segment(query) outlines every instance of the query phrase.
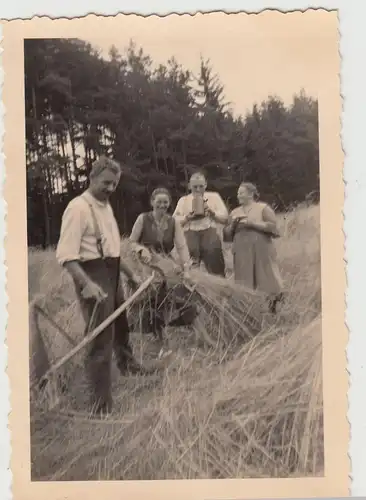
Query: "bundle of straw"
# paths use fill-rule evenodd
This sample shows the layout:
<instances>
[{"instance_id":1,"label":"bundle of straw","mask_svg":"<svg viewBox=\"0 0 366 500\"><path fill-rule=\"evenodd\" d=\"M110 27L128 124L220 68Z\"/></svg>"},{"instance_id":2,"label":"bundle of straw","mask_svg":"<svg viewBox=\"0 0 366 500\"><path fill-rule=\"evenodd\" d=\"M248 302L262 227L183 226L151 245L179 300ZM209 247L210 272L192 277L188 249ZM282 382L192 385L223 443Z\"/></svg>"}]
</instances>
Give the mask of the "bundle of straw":
<instances>
[{"instance_id":1,"label":"bundle of straw","mask_svg":"<svg viewBox=\"0 0 366 500\"><path fill-rule=\"evenodd\" d=\"M267 306L264 297L259 293L237 285L231 280L211 275L199 269L191 271L188 282L176 271L177 265L173 259L159 255L153 255L153 265L162 271L161 278L156 280L152 285L128 311L131 329L137 333L144 330L143 320L149 313L162 280L166 280L168 293L164 301L165 320L168 324L177 312L178 304L187 303L195 306L199 313L191 328L197 342L211 349L222 348L229 349L249 340L271 324L266 313ZM33 298L30 308L30 329L31 379L48 365L55 362L60 356L60 351L64 354L81 340L85 326L82 319L71 278L66 272L61 272L61 280L50 284L47 294L38 293ZM133 247L126 238L122 243L122 259L143 281L151 275L152 269L140 262L133 252ZM74 375L69 364L60 374L68 379ZM38 306L49 316L39 315L36 310ZM83 352L75 360L76 364L81 364ZM173 336L180 335L181 330L173 329ZM130 295L131 291L126 288L125 293L126 298Z\"/></svg>"},{"instance_id":2,"label":"bundle of straw","mask_svg":"<svg viewBox=\"0 0 366 500\"><path fill-rule=\"evenodd\" d=\"M188 302L194 303L199 310L199 315L193 326L197 338L211 348L234 345L239 341L247 341L260 332L267 323L273 321L266 313L268 308L265 296L259 292L235 284L232 280L212 275L199 269L195 269L190 272L188 281L183 279L175 270L177 265L173 259L159 255L153 254L152 259L153 264L160 268L165 277L168 288L167 300L172 305L168 309L173 316L174 312L174 304L178 296L185 296L181 289L186 289L186 297ZM124 261L143 279L152 271L136 259L133 254L133 247L125 239L122 244L122 253ZM139 304L135 304L130 314L130 318L141 318L144 314L148 302L146 294ZM157 291L152 288L149 293L150 297Z\"/></svg>"}]
</instances>

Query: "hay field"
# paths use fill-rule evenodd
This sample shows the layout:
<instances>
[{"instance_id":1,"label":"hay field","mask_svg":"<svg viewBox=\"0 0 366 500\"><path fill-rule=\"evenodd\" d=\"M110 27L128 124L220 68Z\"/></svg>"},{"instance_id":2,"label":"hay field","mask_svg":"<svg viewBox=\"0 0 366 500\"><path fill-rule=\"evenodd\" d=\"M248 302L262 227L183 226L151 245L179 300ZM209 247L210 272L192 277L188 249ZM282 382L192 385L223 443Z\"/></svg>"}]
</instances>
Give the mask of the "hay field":
<instances>
[{"instance_id":1,"label":"hay field","mask_svg":"<svg viewBox=\"0 0 366 500\"><path fill-rule=\"evenodd\" d=\"M245 478L318 476L323 474L323 438L321 354L320 218L318 206L302 206L280 217L284 236L276 242L280 265L286 284L286 300L275 323L264 323L261 333L226 357L223 351L199 342L199 332L193 333L177 329L169 332L169 342L175 353L174 361L164 373L149 377L120 377L114 367L114 414L105 421L99 422L81 414L86 393L81 354L68 364L63 376L68 380L69 392L60 409L49 413L42 401L33 399L31 403L31 432L32 480L120 480ZM60 270L53 253L29 250L29 293L31 301L36 295L43 297L49 313L75 338L80 337L83 327L76 303L70 300L72 289L68 276ZM60 358L71 346L50 327L42 323L52 359ZM151 338L135 331L132 337L136 357L146 360L153 351ZM226 248L226 256L229 276L231 267L230 249ZM75 411L75 418L70 418L70 411Z\"/></svg>"}]
</instances>

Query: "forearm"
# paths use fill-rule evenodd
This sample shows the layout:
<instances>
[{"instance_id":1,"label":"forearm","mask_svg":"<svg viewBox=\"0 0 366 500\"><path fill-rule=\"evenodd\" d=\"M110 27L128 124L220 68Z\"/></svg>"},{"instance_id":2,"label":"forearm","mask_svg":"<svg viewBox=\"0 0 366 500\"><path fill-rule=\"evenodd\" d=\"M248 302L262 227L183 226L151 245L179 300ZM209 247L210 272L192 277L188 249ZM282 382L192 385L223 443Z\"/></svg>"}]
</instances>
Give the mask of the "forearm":
<instances>
[{"instance_id":1,"label":"forearm","mask_svg":"<svg viewBox=\"0 0 366 500\"><path fill-rule=\"evenodd\" d=\"M221 197L217 194L214 201L213 202L212 210L212 214L211 214L214 221L220 224L225 224L227 223L229 218L229 214L226 206Z\"/></svg>"},{"instance_id":2,"label":"forearm","mask_svg":"<svg viewBox=\"0 0 366 500\"><path fill-rule=\"evenodd\" d=\"M264 222L260 223L256 223L250 224L253 228L269 234L279 236L279 234L278 229L276 224L272 222Z\"/></svg>"},{"instance_id":3,"label":"forearm","mask_svg":"<svg viewBox=\"0 0 366 500\"><path fill-rule=\"evenodd\" d=\"M190 221L189 217L187 216L182 216L180 220L177 221L180 223L180 224L183 230L185 228Z\"/></svg>"},{"instance_id":4,"label":"forearm","mask_svg":"<svg viewBox=\"0 0 366 500\"><path fill-rule=\"evenodd\" d=\"M179 263L183 269L187 269L189 267L190 261L190 257L189 253L188 248L184 247L177 247L176 250L178 255Z\"/></svg>"},{"instance_id":5,"label":"forearm","mask_svg":"<svg viewBox=\"0 0 366 500\"><path fill-rule=\"evenodd\" d=\"M226 224L228 220L228 215L219 213L215 213L213 217L214 221L220 224Z\"/></svg>"},{"instance_id":6,"label":"forearm","mask_svg":"<svg viewBox=\"0 0 366 500\"><path fill-rule=\"evenodd\" d=\"M84 271L79 262L79 261L74 260L76 261L71 261L65 262L63 266L70 274L74 280L80 287L80 288L84 288L91 280L85 271Z\"/></svg>"},{"instance_id":7,"label":"forearm","mask_svg":"<svg viewBox=\"0 0 366 500\"><path fill-rule=\"evenodd\" d=\"M278 222L274 211L268 206L266 206L263 210L262 217L263 215L263 220L264 228L265 231L270 233L275 237L279 237L280 233L277 222Z\"/></svg>"},{"instance_id":8,"label":"forearm","mask_svg":"<svg viewBox=\"0 0 366 500\"><path fill-rule=\"evenodd\" d=\"M276 222L270 221L265 221L264 224L265 231L269 232L274 235L278 235L279 237L279 232L278 227Z\"/></svg>"},{"instance_id":9,"label":"forearm","mask_svg":"<svg viewBox=\"0 0 366 500\"><path fill-rule=\"evenodd\" d=\"M278 228L276 223L270 222L266 222L265 225L267 230L272 232L278 234Z\"/></svg>"},{"instance_id":10,"label":"forearm","mask_svg":"<svg viewBox=\"0 0 366 500\"><path fill-rule=\"evenodd\" d=\"M185 269L189 267L190 261L190 256L184 232L180 224L176 220L175 235L174 244L176 249L181 266Z\"/></svg>"},{"instance_id":11,"label":"forearm","mask_svg":"<svg viewBox=\"0 0 366 500\"><path fill-rule=\"evenodd\" d=\"M133 279L134 275L134 273L130 267L128 266L126 262L121 259L120 262L120 269L123 274L129 279Z\"/></svg>"},{"instance_id":12,"label":"forearm","mask_svg":"<svg viewBox=\"0 0 366 500\"><path fill-rule=\"evenodd\" d=\"M129 240L133 245L136 248L140 246L139 243L142 234L143 226L143 219L142 215L140 215L135 222L130 235Z\"/></svg>"},{"instance_id":13,"label":"forearm","mask_svg":"<svg viewBox=\"0 0 366 500\"><path fill-rule=\"evenodd\" d=\"M186 216L185 214L179 213L175 213L173 216L175 220L177 220L181 225L185 224Z\"/></svg>"}]
</instances>

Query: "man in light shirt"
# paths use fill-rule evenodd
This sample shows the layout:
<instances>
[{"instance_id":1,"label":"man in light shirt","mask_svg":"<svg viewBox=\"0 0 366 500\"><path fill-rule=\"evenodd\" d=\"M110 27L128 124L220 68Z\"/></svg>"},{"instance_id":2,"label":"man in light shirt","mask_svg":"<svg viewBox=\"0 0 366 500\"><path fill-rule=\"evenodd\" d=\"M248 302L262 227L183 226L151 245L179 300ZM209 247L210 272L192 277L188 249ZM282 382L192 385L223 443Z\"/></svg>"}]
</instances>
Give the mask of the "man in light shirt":
<instances>
[{"instance_id":1,"label":"man in light shirt","mask_svg":"<svg viewBox=\"0 0 366 500\"><path fill-rule=\"evenodd\" d=\"M205 265L207 271L212 274L225 276L225 262L223 252L221 239L218 233L218 224L225 224L228 219L228 211L220 195L216 192L206 191L207 186L207 182L204 174L200 172L192 175L190 179L189 186L191 193L179 199L173 216L179 220L184 230L192 261L195 266L199 266L202 260ZM194 213L194 200L196 196L202 197L203 205L203 209L202 214L198 215Z\"/></svg>"},{"instance_id":2,"label":"man in light shirt","mask_svg":"<svg viewBox=\"0 0 366 500\"><path fill-rule=\"evenodd\" d=\"M88 331L94 328L110 315L124 300L120 283L120 274L121 270L125 273L131 285L135 286L139 285L139 280L127 266L121 261L120 254L121 243L119 229L109 202L110 195L115 191L120 179L121 169L118 163L105 157L102 157L93 164L90 175L90 184L88 189L69 203L63 215L60 235L56 255L58 261L72 276L83 315ZM92 408L97 413L108 413L112 407L111 384L111 366L113 349L116 355L117 363L120 373L143 371L134 358L129 342L129 327L126 314L122 313L116 321L92 341L86 360L86 367L92 391Z\"/></svg>"}]
</instances>

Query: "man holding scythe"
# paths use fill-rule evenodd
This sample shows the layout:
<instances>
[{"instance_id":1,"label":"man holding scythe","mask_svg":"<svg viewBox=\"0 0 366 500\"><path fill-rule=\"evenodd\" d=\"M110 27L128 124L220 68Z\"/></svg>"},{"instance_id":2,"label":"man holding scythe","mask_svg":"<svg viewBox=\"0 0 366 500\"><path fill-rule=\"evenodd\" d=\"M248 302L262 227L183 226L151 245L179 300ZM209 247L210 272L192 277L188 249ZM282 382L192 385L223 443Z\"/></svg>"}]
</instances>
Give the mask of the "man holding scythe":
<instances>
[{"instance_id":1,"label":"man holding scythe","mask_svg":"<svg viewBox=\"0 0 366 500\"><path fill-rule=\"evenodd\" d=\"M124 300L120 282L120 272L123 271L132 287L140 285L140 279L125 265L120 256L121 240L119 230L109 200L119 183L121 172L120 164L106 157L101 157L93 163L89 178L90 182L88 189L69 203L63 215L60 235L56 254L58 262L69 272L73 279L84 319L87 326L87 333L112 314ZM86 361L86 367L91 386L93 413L102 414L110 412L112 407L111 384L111 373L112 351L116 354L117 364L121 373L142 373L143 369L134 358L129 341L129 327L126 314L124 311L116 320L91 342Z\"/></svg>"}]
</instances>

